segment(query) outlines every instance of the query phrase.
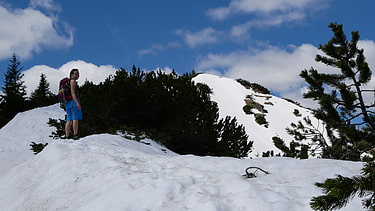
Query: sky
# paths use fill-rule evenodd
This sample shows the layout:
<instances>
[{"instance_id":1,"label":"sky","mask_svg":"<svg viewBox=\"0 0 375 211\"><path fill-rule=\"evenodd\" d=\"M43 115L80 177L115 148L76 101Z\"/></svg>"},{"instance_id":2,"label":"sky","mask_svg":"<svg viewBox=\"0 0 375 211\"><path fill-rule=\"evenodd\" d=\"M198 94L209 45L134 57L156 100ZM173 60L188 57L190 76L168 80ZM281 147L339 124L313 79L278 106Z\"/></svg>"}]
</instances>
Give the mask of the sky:
<instances>
[{"instance_id":1,"label":"sky","mask_svg":"<svg viewBox=\"0 0 375 211\"><path fill-rule=\"evenodd\" d=\"M306 90L306 83L298 76L302 69L314 68L324 71L330 71L324 65L316 63L314 59L319 52L317 48L320 44L325 44L333 35L328 26L332 21L342 25L349 39L351 31L359 31L361 36L359 46L365 50L365 55L371 69L375 68L375 30L373 26L375 2L371 0L238 0L175 1L171 0L149 1L141 0L75 1L37 0L0 0L0 79L3 83L9 60L14 52L18 56L25 72L25 79L29 93L35 89L39 81L41 73L45 73L49 82L54 86L59 78L69 73L69 68L76 67L81 70L81 78L94 81L100 81L120 68L130 70L133 65L147 71L160 69L169 72L173 69L180 74L192 71L210 73L235 79L240 78L265 86L274 94L299 101ZM374 82L368 85L372 90L375 86Z\"/></svg>"}]
</instances>

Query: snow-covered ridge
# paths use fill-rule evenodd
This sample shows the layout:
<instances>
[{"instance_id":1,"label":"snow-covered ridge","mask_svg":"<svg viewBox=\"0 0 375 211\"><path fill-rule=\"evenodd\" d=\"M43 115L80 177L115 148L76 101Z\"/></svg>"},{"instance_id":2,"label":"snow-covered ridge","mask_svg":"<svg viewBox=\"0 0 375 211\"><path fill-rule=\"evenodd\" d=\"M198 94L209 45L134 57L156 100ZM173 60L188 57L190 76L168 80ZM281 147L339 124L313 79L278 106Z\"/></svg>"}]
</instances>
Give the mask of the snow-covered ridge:
<instances>
[{"instance_id":1,"label":"snow-covered ridge","mask_svg":"<svg viewBox=\"0 0 375 211\"><path fill-rule=\"evenodd\" d=\"M62 141L52 142L39 154L16 166L0 177L0 209L5 210L67 210L76 211L109 210L113 211L128 210L201 210L210 211L223 210L227 211L248 210L278 210L283 211L296 210L301 211L310 209L308 203L312 196L320 194L320 190L312 184L316 181L322 181L327 177L337 173L348 176L352 175L360 169L361 163L318 159L300 160L276 157L270 158L243 159L211 157L202 157L189 155L181 156L168 151L164 152L153 142L149 145L124 139L118 136L103 134L86 137L77 142L69 141ZM271 173L267 175L259 173L257 178L246 179L241 176L248 166L258 166ZM343 210L360 210L360 201L356 200Z\"/></svg>"},{"instance_id":2,"label":"snow-covered ridge","mask_svg":"<svg viewBox=\"0 0 375 211\"><path fill-rule=\"evenodd\" d=\"M318 120L313 116L311 110L299 106L284 99L271 95L256 93L251 89L247 89L234 79L208 74L198 74L193 80L197 83L207 84L211 88L213 92L211 96L212 100L218 103L220 119L226 116L236 117L239 124L242 124L245 128L246 132L249 136L249 140L254 141L253 150L249 157L257 157L262 156L262 152L273 150L276 154L282 152L273 145L272 137L277 136L283 139L288 144L293 138L286 132L286 128L290 126L291 123L297 123L307 116L311 119L313 124L318 128L323 129L322 124L319 124ZM246 114L243 110L243 108L246 104L245 100L249 99L249 95L253 101L263 106L266 111L264 114L265 118L268 123L267 126L258 124L255 120L255 115ZM294 114L297 109L299 115Z\"/></svg>"},{"instance_id":3,"label":"snow-covered ridge","mask_svg":"<svg viewBox=\"0 0 375 211\"><path fill-rule=\"evenodd\" d=\"M78 141L54 140L48 137L54 129L47 125L48 118L64 118L64 111L57 105L39 108L18 114L12 121L0 130L0 210L25 211L55 210L80 211L116 211L161 210L232 211L245 210L268 211L304 211L310 210L309 201L314 196L320 195L321 191L313 184L339 174L346 176L358 175L363 163L320 159L300 160L280 157L245 159L239 159L223 157L204 157L189 155L178 155L150 140L143 140L144 143L126 139L118 135L101 134L85 137ZM241 176L250 165L259 167L271 173L267 175L259 173L257 178L246 179ZM32 141L50 144L40 153L34 156L29 145ZM361 210L361 202L356 197L344 210Z\"/></svg>"}]
</instances>

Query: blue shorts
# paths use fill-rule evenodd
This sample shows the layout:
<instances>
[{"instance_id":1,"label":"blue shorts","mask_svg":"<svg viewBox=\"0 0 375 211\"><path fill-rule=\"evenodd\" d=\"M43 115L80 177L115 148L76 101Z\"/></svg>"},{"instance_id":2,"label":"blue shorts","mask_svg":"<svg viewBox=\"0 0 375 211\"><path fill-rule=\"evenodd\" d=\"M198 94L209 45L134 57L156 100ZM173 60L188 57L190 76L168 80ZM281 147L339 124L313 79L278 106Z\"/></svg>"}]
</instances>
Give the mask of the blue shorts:
<instances>
[{"instance_id":1,"label":"blue shorts","mask_svg":"<svg viewBox=\"0 0 375 211\"><path fill-rule=\"evenodd\" d=\"M73 100L71 100L67 102L65 106L66 110L66 121L79 120L83 119L82 118L82 110L77 108L77 105L75 101Z\"/></svg>"}]
</instances>

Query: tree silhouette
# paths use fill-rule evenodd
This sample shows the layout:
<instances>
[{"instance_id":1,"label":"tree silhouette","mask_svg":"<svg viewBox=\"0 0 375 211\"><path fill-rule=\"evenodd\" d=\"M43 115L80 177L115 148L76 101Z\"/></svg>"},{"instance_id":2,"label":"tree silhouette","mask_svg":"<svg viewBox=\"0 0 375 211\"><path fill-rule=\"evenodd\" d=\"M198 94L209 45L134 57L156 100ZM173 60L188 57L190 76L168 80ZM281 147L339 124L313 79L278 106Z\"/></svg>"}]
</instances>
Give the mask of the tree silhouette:
<instances>
[{"instance_id":1,"label":"tree silhouette","mask_svg":"<svg viewBox=\"0 0 375 211\"><path fill-rule=\"evenodd\" d=\"M57 99L55 95L50 91L49 87L49 83L47 82L46 75L42 73L40 76L40 81L38 86L36 90L31 93L30 98L30 102L32 107L40 107L50 105L56 103L57 103Z\"/></svg>"},{"instance_id":2,"label":"tree silhouette","mask_svg":"<svg viewBox=\"0 0 375 211\"><path fill-rule=\"evenodd\" d=\"M1 127L14 117L17 113L26 110L26 86L24 85L24 81L22 81L23 74L20 74L23 68L19 65L21 64L15 53L12 57L10 60L10 65L9 63L7 71L5 74L5 82L2 87L3 93L1 96L0 111L1 119L0 121Z\"/></svg>"}]
</instances>

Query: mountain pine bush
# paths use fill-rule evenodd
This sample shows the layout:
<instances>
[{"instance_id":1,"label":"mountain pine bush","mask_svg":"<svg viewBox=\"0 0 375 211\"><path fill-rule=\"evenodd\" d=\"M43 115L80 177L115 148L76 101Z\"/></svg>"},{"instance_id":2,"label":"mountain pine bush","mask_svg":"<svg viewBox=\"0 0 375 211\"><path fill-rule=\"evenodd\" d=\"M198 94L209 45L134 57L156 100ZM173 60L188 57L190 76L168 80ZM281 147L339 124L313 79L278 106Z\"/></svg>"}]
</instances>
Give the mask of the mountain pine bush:
<instances>
[{"instance_id":1,"label":"mountain pine bush","mask_svg":"<svg viewBox=\"0 0 375 211\"><path fill-rule=\"evenodd\" d=\"M149 137L161 143L173 151L182 154L211 155L220 155L240 157L246 156L252 146L252 142L248 142L247 137L242 125L237 125L236 119L219 120L218 105L210 99L211 90L206 84L195 84L192 79L196 72L177 75L174 71L169 74L161 71L144 72L134 66L130 72L122 68L103 82L97 85L87 81L80 89L81 101L85 108L84 117L80 124L80 135L87 135L97 133L114 133L122 128L131 128L143 132ZM234 146L237 141L240 146Z\"/></svg>"},{"instance_id":2,"label":"mountain pine bush","mask_svg":"<svg viewBox=\"0 0 375 211\"><path fill-rule=\"evenodd\" d=\"M370 153L375 147L375 128L374 95L375 91L364 87L371 79L372 72L366 62L363 49L359 49L357 45L360 37L358 31L351 32L351 40L348 41L341 25L332 22L329 26L335 36L324 45L320 45L319 48L326 55L317 55L315 60L340 70L329 73L320 73L313 68L307 70L303 70L300 75L309 85L308 92L304 94L304 98L309 98L317 101L319 105L318 109L314 110L314 116L324 122L325 127L329 141L326 141L324 136L320 136L315 130L310 131L298 126L294 127L295 137L306 137L309 135L315 138L314 142L318 143L322 152L322 157L328 158L359 161L364 153ZM364 167L360 175L350 178L344 177L340 175L333 179L328 179L322 183L316 183L317 186L322 188L325 195L313 198L311 202L311 207L315 210L329 210L338 209L346 205L355 194L364 199L363 207L375 210L375 166L373 161L369 161Z\"/></svg>"}]
</instances>

